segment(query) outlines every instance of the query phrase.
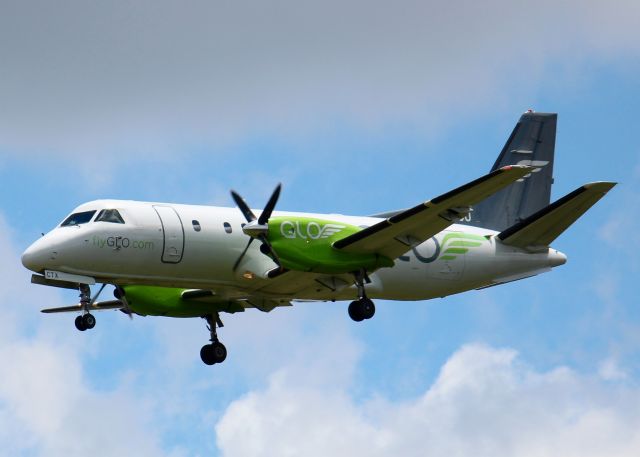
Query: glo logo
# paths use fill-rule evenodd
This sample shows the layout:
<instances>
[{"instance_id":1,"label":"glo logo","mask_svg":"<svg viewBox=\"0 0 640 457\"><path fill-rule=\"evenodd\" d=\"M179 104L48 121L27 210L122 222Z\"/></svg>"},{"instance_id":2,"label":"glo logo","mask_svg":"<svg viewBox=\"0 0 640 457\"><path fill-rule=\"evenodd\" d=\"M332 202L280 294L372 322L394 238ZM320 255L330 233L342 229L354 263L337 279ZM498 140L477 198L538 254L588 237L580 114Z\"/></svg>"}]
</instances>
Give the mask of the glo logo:
<instances>
[{"instance_id":1,"label":"glo logo","mask_svg":"<svg viewBox=\"0 0 640 457\"><path fill-rule=\"evenodd\" d=\"M282 236L289 239L293 239L297 238L314 240L327 238L341 231L346 227L344 225L332 224L323 224L313 221L306 222L296 221L287 221L282 222L280 226L280 231Z\"/></svg>"}]
</instances>

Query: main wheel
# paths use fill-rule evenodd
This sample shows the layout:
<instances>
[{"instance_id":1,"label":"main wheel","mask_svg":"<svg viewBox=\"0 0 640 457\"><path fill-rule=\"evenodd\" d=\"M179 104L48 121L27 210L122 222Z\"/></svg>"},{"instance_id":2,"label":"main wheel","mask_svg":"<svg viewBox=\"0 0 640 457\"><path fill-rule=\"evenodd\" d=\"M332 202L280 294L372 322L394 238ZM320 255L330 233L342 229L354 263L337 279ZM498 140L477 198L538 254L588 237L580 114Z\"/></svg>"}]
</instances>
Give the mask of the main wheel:
<instances>
[{"instance_id":1,"label":"main wheel","mask_svg":"<svg viewBox=\"0 0 640 457\"><path fill-rule=\"evenodd\" d=\"M200 351L200 355L201 359L204 363L208 365L212 365L216 363L216 356L214 352L214 349L212 344L207 344L202 347Z\"/></svg>"},{"instance_id":2,"label":"main wheel","mask_svg":"<svg viewBox=\"0 0 640 457\"><path fill-rule=\"evenodd\" d=\"M372 300L371 300L367 298L362 298L360 301L362 312L364 319L369 319L373 317L375 313L375 306Z\"/></svg>"},{"instance_id":3,"label":"main wheel","mask_svg":"<svg viewBox=\"0 0 640 457\"><path fill-rule=\"evenodd\" d=\"M215 360L215 363L221 363L226 359L227 355L227 350L225 346L221 343L220 342L216 342L211 345Z\"/></svg>"},{"instance_id":4,"label":"main wheel","mask_svg":"<svg viewBox=\"0 0 640 457\"><path fill-rule=\"evenodd\" d=\"M355 321L355 322L359 322L365 319L363 308L359 299L355 301L351 302L348 308L348 313L351 319Z\"/></svg>"},{"instance_id":5,"label":"main wheel","mask_svg":"<svg viewBox=\"0 0 640 457\"><path fill-rule=\"evenodd\" d=\"M83 316L82 317L83 324L86 329L91 329L95 327L96 321L95 317L92 314L88 313Z\"/></svg>"},{"instance_id":6,"label":"main wheel","mask_svg":"<svg viewBox=\"0 0 640 457\"><path fill-rule=\"evenodd\" d=\"M83 316L82 315L78 315L75 319L75 325L78 331L83 331L87 330L87 329L84 324Z\"/></svg>"}]
</instances>

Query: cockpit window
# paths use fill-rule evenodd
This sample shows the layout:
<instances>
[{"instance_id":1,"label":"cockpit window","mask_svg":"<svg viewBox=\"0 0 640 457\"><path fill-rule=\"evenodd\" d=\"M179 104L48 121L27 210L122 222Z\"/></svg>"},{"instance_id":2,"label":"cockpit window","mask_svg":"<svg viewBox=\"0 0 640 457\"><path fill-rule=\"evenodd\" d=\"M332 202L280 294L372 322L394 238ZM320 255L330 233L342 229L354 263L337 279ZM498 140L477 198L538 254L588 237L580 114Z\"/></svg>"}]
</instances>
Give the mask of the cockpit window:
<instances>
[{"instance_id":1,"label":"cockpit window","mask_svg":"<svg viewBox=\"0 0 640 457\"><path fill-rule=\"evenodd\" d=\"M73 226L87 223L91 220L93 216L96 212L95 210L91 211L88 211L76 213L73 214L63 221L61 225L62 227L67 226Z\"/></svg>"},{"instance_id":2,"label":"cockpit window","mask_svg":"<svg viewBox=\"0 0 640 457\"><path fill-rule=\"evenodd\" d=\"M119 212L115 209L102 209L99 213L94 222L107 222L124 224L125 223Z\"/></svg>"}]
</instances>

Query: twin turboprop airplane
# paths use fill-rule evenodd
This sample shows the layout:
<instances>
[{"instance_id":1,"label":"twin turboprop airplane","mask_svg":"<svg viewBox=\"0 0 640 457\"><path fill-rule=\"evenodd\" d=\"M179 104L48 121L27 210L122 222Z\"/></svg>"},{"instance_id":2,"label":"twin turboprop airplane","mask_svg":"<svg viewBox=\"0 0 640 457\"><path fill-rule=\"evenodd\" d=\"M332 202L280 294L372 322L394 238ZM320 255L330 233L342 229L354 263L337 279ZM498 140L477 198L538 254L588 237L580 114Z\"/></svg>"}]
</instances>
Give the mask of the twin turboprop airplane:
<instances>
[{"instance_id":1,"label":"twin turboprop airplane","mask_svg":"<svg viewBox=\"0 0 640 457\"><path fill-rule=\"evenodd\" d=\"M537 275L566 262L566 256L549 245L616 184L608 182L587 183L550 205L557 115L529 112L523 114L489 174L409 209L367 217L274 211L280 192L279 184L262 211L253 211L235 191L231 195L238 208L231 208L113 200L92 201L78 206L60 225L31 245L22 256L23 265L34 272L32 283L79 290L79 305L49 309L42 312L79 312L74 324L81 331L93 328L96 322L91 310L119 309L128 314L176 317L203 317L208 323L211 341L200 349L203 362L210 365L224 361L228 352L217 336L221 312L236 313L252 307L265 312L300 301L352 300L347 311L354 322L372 318L376 310L372 298L391 300L423 300L497 285ZM114 285L115 300L97 301L106 284ZM101 283L102 287L92 297L90 287Z\"/></svg>"}]
</instances>

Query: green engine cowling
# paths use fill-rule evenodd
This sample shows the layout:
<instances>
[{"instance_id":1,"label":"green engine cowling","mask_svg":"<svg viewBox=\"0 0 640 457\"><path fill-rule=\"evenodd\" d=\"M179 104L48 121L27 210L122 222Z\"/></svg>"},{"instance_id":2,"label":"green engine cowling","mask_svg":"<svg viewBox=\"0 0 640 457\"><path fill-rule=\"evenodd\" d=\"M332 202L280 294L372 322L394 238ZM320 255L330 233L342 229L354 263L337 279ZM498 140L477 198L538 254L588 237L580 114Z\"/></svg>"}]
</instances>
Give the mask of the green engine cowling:
<instances>
[{"instance_id":1,"label":"green engine cowling","mask_svg":"<svg viewBox=\"0 0 640 457\"><path fill-rule=\"evenodd\" d=\"M359 254L347 253L334 248L333 243L338 240L362 230L360 227L336 221L302 217L284 217L271 217L268 222L268 240L277 254L284 268L292 270L330 274L337 274L348 273L361 270L373 271L379 268L393 266L393 260L379 254Z\"/></svg>"},{"instance_id":2,"label":"green engine cowling","mask_svg":"<svg viewBox=\"0 0 640 457\"><path fill-rule=\"evenodd\" d=\"M144 315L175 317L199 317L218 312L225 312L232 313L245 311L238 301L228 300L223 300L211 302L183 298L182 293L186 290L181 288L135 285L121 286L131 310L137 314Z\"/></svg>"}]
</instances>

